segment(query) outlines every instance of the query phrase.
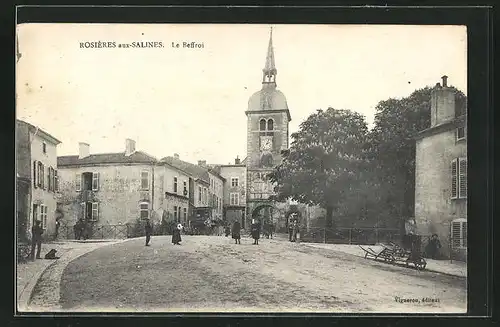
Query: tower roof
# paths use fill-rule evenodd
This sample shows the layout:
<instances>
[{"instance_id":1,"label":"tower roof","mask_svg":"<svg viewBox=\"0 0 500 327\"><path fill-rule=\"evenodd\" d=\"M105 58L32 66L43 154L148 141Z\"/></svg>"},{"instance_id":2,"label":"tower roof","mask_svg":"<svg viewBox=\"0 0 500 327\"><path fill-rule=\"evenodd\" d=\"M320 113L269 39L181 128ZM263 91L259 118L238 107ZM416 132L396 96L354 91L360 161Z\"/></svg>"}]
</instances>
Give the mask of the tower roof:
<instances>
[{"instance_id":1,"label":"tower roof","mask_svg":"<svg viewBox=\"0 0 500 327\"><path fill-rule=\"evenodd\" d=\"M271 26L268 48L266 58L265 66L263 70L263 72L267 75L276 75L277 71L275 65L274 51L272 41L272 28Z\"/></svg>"}]
</instances>

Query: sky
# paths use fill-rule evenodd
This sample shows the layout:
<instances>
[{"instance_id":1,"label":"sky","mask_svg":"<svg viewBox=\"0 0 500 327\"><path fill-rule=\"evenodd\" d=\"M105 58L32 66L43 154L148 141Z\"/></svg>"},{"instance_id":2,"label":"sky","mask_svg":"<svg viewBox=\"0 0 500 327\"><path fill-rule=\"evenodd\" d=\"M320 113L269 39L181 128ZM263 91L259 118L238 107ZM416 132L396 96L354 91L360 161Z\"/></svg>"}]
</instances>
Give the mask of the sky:
<instances>
[{"instance_id":1,"label":"sky","mask_svg":"<svg viewBox=\"0 0 500 327\"><path fill-rule=\"evenodd\" d=\"M271 25L121 24L23 24L18 26L18 49L21 55L16 67L17 118L37 126L59 139L58 155L77 155L79 141L90 144L90 153L121 152L125 150L125 138L136 140L136 149L160 158L178 153L181 159L195 163L200 160L223 165L246 156L246 112L249 96L260 90ZM298 130L299 124L318 109L336 108L356 111L364 115L368 124L372 126L377 103L383 100L408 96L416 89L435 85L446 74L449 83L467 94L466 26L326 25L272 25L278 89L285 94L291 115L290 134ZM163 48L81 48L79 43L96 41L126 43L145 41L162 42ZM203 43L203 48L182 48L182 42ZM180 48L172 48L172 43L180 43Z\"/></svg>"}]
</instances>

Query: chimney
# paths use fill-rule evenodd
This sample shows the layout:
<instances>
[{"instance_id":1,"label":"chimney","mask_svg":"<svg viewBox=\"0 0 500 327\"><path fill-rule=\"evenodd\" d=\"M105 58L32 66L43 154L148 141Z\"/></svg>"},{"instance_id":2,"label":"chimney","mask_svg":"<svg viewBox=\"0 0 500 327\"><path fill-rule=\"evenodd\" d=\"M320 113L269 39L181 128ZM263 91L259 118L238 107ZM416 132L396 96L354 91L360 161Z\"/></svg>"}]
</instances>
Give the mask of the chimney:
<instances>
[{"instance_id":1,"label":"chimney","mask_svg":"<svg viewBox=\"0 0 500 327\"><path fill-rule=\"evenodd\" d=\"M90 147L88 143L80 142L79 145L79 159L85 158L89 156L90 154Z\"/></svg>"},{"instance_id":2,"label":"chimney","mask_svg":"<svg viewBox=\"0 0 500 327\"><path fill-rule=\"evenodd\" d=\"M240 160L238 156L235 158L235 165L239 165L240 164Z\"/></svg>"},{"instance_id":3,"label":"chimney","mask_svg":"<svg viewBox=\"0 0 500 327\"><path fill-rule=\"evenodd\" d=\"M443 77L442 75L442 83L443 87L447 87L447 82L448 76L444 75Z\"/></svg>"},{"instance_id":4,"label":"chimney","mask_svg":"<svg viewBox=\"0 0 500 327\"><path fill-rule=\"evenodd\" d=\"M205 167L206 167L206 160L198 160L198 166Z\"/></svg>"},{"instance_id":5,"label":"chimney","mask_svg":"<svg viewBox=\"0 0 500 327\"><path fill-rule=\"evenodd\" d=\"M178 153L174 153L174 158L178 160L180 159L179 154Z\"/></svg>"},{"instance_id":6,"label":"chimney","mask_svg":"<svg viewBox=\"0 0 500 327\"><path fill-rule=\"evenodd\" d=\"M126 143L125 156L129 156L135 152L135 141L131 139L126 139Z\"/></svg>"},{"instance_id":7,"label":"chimney","mask_svg":"<svg viewBox=\"0 0 500 327\"><path fill-rule=\"evenodd\" d=\"M452 88L448 87L447 82L448 77L446 75L442 77L442 87L438 82L431 93L431 127L437 126L450 121L454 119L455 115L455 92Z\"/></svg>"}]
</instances>

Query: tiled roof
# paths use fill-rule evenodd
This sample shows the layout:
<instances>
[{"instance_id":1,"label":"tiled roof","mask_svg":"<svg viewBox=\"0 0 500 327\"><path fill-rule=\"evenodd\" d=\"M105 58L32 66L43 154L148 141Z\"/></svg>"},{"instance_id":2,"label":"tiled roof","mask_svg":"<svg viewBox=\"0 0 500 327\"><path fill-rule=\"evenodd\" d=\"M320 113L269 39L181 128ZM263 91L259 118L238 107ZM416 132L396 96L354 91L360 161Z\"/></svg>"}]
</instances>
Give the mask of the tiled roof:
<instances>
[{"instance_id":1,"label":"tiled roof","mask_svg":"<svg viewBox=\"0 0 500 327\"><path fill-rule=\"evenodd\" d=\"M149 164L157 162L157 159L141 151L137 151L126 157L124 152L119 153L115 153L93 154L87 157L80 159L78 155L66 156L58 156L57 161L58 166L88 165L97 164L107 164L114 163L118 164L123 163L144 163Z\"/></svg>"},{"instance_id":2,"label":"tiled roof","mask_svg":"<svg viewBox=\"0 0 500 327\"><path fill-rule=\"evenodd\" d=\"M179 159L170 156L161 159L160 162L165 162L174 167L186 172L195 178L202 180L208 183L210 182L208 171L208 169Z\"/></svg>"}]
</instances>

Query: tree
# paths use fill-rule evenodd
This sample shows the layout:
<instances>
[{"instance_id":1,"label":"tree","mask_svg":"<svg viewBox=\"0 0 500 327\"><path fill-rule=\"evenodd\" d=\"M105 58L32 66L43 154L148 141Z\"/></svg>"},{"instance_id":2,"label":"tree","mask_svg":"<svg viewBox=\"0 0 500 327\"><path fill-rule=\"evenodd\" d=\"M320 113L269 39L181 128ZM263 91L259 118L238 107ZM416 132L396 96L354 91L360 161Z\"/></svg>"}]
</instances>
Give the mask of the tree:
<instances>
[{"instance_id":1,"label":"tree","mask_svg":"<svg viewBox=\"0 0 500 327\"><path fill-rule=\"evenodd\" d=\"M377 105L374 126L368 136L368 148L366 153L369 161L373 164L374 171L372 184L377 186L378 191L374 202L376 207L372 208L372 214L377 215L382 219L392 219L397 221L385 221L389 224L398 224L402 228L403 224L399 224L401 219L413 216L414 210L415 166L415 137L417 133L430 127L430 120L431 96L432 88L428 87L414 91L410 96L400 99L390 99L382 101ZM465 113L466 105L466 96L460 91L456 89L456 109L458 114Z\"/></svg>"},{"instance_id":2,"label":"tree","mask_svg":"<svg viewBox=\"0 0 500 327\"><path fill-rule=\"evenodd\" d=\"M319 110L308 117L299 127L299 131L291 135L292 139L290 148L283 152L283 159L281 165L277 166L269 176L271 182L275 183L276 200L282 201L289 198L306 204L319 205L327 209L327 227L331 227L333 223L333 211L340 212L343 201L353 193L360 189L366 179L366 167L365 146L367 131L367 125L363 116L349 110L340 110L329 108L325 111Z\"/></svg>"}]
</instances>

